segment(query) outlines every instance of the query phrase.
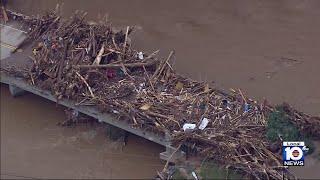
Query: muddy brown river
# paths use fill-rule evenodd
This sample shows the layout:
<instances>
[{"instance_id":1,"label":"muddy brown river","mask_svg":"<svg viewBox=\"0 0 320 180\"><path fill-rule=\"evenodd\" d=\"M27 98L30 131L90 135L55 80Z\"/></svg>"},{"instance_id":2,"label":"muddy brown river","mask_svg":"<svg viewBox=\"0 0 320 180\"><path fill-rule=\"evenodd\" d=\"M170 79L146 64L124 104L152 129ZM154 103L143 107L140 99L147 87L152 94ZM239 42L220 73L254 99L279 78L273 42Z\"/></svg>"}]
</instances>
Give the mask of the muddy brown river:
<instances>
[{"instance_id":1,"label":"muddy brown river","mask_svg":"<svg viewBox=\"0 0 320 180\"><path fill-rule=\"evenodd\" d=\"M175 1L121 0L95 0L87 1L83 0L75 1L53 0L49 1L33 0L13 0L8 3L8 8L27 14L36 14L55 7L56 3L63 3L62 14L66 17L70 16L72 12L78 9L88 11L88 19L94 20L98 17L108 13L110 19L116 26L137 25L137 29L133 35L134 48L151 53L159 48L161 57L167 56L169 51L174 49L176 53L174 66L180 73L198 80L213 81L213 86L223 89L234 88L240 88L251 97L260 100L266 98L273 104L285 101L291 104L296 108L310 114L320 116L320 50L320 0L279 0L257 1L216 0L206 1L179 0ZM74 178L152 178L164 163L158 159L158 153L164 151L162 147L132 135L127 146L121 152L115 144L105 139L104 130L99 126L80 125L74 128L62 128L55 125L64 119L63 109L50 102L35 96L29 95L13 99L5 86L1 86L1 177ZM307 157L305 168L295 168L294 172L300 177L307 178L320 178L319 161L316 157Z\"/></svg>"}]
</instances>

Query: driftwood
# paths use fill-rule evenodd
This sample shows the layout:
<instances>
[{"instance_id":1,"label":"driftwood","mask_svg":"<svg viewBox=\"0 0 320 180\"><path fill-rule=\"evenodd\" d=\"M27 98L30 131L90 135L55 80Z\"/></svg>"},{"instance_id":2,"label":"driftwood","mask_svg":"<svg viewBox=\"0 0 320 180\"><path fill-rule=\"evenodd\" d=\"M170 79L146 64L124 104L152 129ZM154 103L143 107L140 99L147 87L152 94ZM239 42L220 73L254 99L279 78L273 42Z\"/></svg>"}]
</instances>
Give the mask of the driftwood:
<instances>
[{"instance_id":1,"label":"driftwood","mask_svg":"<svg viewBox=\"0 0 320 180\"><path fill-rule=\"evenodd\" d=\"M122 65L120 64L111 64L95 65L78 65L75 67L84 68L122 68L122 66L124 66L130 68L138 67L142 67L145 66L143 67L151 66L155 65L157 62L155 59L154 61L150 61L145 63L139 63L141 62L135 63L127 63Z\"/></svg>"},{"instance_id":2,"label":"driftwood","mask_svg":"<svg viewBox=\"0 0 320 180\"><path fill-rule=\"evenodd\" d=\"M93 65L99 65L101 61L103 53L104 53L104 46L103 44L94 62L93 61Z\"/></svg>"},{"instance_id":3,"label":"driftwood","mask_svg":"<svg viewBox=\"0 0 320 180\"><path fill-rule=\"evenodd\" d=\"M1 6L2 15L4 20L4 24L5 23L9 20L6 10L4 6Z\"/></svg>"},{"instance_id":4,"label":"driftwood","mask_svg":"<svg viewBox=\"0 0 320 180\"><path fill-rule=\"evenodd\" d=\"M91 88L85 79L77 72L75 72L78 77L82 80L87 87L92 97L95 98L94 94L93 93Z\"/></svg>"},{"instance_id":5,"label":"driftwood","mask_svg":"<svg viewBox=\"0 0 320 180\"><path fill-rule=\"evenodd\" d=\"M30 28L29 39L35 41L36 52L32 58L34 63L32 69L23 75L31 84L50 91L59 98L67 98L75 101L77 105L96 105L101 111L114 114L122 120L132 124L136 128L141 128L163 135L168 131L171 137L173 145L189 145L197 150L200 156L213 158L222 164L231 167L257 179L280 179L293 177L284 168L281 163L281 156L269 149L270 142L266 139L265 134L268 114L276 109L266 102L260 103L249 98L240 90L227 93L209 87L207 83L195 81L177 74L171 66L170 61L174 54L173 50L166 59L156 58L157 51L150 54L144 53L145 58L141 59L137 57L137 51L132 49L128 40L132 28L128 27L123 31L114 31L111 24L89 24L84 21L84 13L77 12L72 18L63 21L54 13L48 13L40 17L29 17L19 16L19 20L26 24ZM319 132L320 119L299 112L288 106L287 110L291 121L301 126L301 130L307 133L315 134ZM191 123L196 125L195 129L185 132L182 127L187 123ZM204 118L208 118L208 124L201 130L199 126ZM6 71L10 74L14 71ZM158 174L164 176L163 172ZM9 16L14 16L11 12Z\"/></svg>"},{"instance_id":6,"label":"driftwood","mask_svg":"<svg viewBox=\"0 0 320 180\"><path fill-rule=\"evenodd\" d=\"M174 51L171 51L168 57L165 61L162 61L154 73L152 78L154 82L155 81L159 78L159 77L167 65L168 61L170 60L174 53Z\"/></svg>"}]
</instances>

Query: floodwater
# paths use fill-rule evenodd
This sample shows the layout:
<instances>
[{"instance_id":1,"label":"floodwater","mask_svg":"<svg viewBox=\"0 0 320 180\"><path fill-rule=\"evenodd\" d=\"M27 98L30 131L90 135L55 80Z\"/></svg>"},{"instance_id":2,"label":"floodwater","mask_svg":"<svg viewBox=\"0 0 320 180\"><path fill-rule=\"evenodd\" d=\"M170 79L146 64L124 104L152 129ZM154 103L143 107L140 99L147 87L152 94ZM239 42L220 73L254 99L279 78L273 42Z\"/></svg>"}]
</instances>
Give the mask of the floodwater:
<instances>
[{"instance_id":1,"label":"floodwater","mask_svg":"<svg viewBox=\"0 0 320 180\"><path fill-rule=\"evenodd\" d=\"M171 49L176 51L175 66L179 73L199 80L214 81L214 86L222 89L235 88L240 88L251 97L260 100L265 97L273 104L285 101L291 104L296 108L310 114L320 116L320 49L320 0L270 0L266 1L206 0L199 1L185 0L170 1L126 0L93 0L89 1L83 0L53 0L49 1L33 0L13 0L8 3L9 8L28 14L35 14L55 7L56 3L64 3L62 12L65 17L70 16L73 11L77 9L87 11L89 20L108 13L110 21L117 26L135 25L138 27L133 37L134 46L140 50L150 52L160 49L160 56L165 57ZM8 92L1 87L1 135L7 145L1 148L1 174L4 165L6 171L26 175L42 177L83 177L87 176L102 177L151 177L162 162L158 159L159 147L149 142L143 144L139 141L147 142L139 138L129 138L129 145L123 150L129 154L148 156L144 159L137 158L133 160L123 154L115 156L101 156L101 150L108 147L106 140L98 133L97 137L102 139L88 142L79 142L75 143L73 137L82 137L81 133L92 130L92 128L68 129L56 127L55 123L64 118L61 108L55 109L55 105L33 96L22 97L15 99L9 97ZM295 170L300 177L320 177L319 162L315 157L308 166ZM106 166L102 167L93 164L109 158ZM59 143L56 147L52 148L53 144ZM135 165L139 159L139 166Z\"/></svg>"},{"instance_id":2,"label":"floodwater","mask_svg":"<svg viewBox=\"0 0 320 180\"><path fill-rule=\"evenodd\" d=\"M7 86L1 85L1 178L38 178L49 179L64 178L68 179L83 178L87 179L96 178L102 179L119 178L151 178L155 176L157 170L162 169L164 164L159 158L159 153L165 150L159 145L133 135L129 135L128 144L121 150L120 143L109 141L107 137L106 129L99 124L80 124L72 128L57 126L57 123L65 120L64 108L49 101L31 94L16 98L10 96Z\"/></svg>"}]
</instances>

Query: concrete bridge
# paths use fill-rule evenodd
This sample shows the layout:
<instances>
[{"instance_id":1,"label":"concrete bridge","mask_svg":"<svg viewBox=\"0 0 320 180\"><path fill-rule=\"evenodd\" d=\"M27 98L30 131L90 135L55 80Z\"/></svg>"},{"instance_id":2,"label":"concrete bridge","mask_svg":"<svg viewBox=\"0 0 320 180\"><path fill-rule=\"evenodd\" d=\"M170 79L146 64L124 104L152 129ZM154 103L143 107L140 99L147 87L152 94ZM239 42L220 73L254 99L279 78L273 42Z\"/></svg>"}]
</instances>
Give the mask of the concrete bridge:
<instances>
[{"instance_id":1,"label":"concrete bridge","mask_svg":"<svg viewBox=\"0 0 320 180\"><path fill-rule=\"evenodd\" d=\"M118 120L111 114L103 113L99 112L96 108L87 106L75 105L75 102L65 99L57 101L57 100L49 91L43 90L31 85L21 78L1 72L1 83L9 85L10 92L13 96L17 97L29 92L47 99L67 107L75 110L92 117L96 119L100 122L104 122L126 131L144 138L161 145L166 147L166 151L161 153L160 154L160 159L167 160L176 149L171 146L170 137L169 135L163 136L150 132L139 129L134 128L129 124L123 121ZM26 32L19 29L19 24L13 22L6 24L0 24L1 28L1 68L9 67L22 68L24 69L29 68L32 62L28 56L31 55L32 51L31 45L27 46L13 54L10 52L13 50L26 38ZM175 157L180 157L183 155L182 151L175 154ZM170 159L174 160L175 158Z\"/></svg>"}]
</instances>

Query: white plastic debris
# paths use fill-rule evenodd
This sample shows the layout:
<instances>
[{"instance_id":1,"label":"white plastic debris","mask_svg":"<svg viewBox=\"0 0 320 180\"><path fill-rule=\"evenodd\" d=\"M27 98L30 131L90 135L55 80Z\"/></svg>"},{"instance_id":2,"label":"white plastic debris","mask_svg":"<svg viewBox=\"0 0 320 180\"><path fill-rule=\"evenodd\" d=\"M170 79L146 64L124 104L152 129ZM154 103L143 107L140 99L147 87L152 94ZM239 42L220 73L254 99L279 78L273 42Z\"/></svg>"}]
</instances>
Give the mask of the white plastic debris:
<instances>
[{"instance_id":1,"label":"white plastic debris","mask_svg":"<svg viewBox=\"0 0 320 180\"><path fill-rule=\"evenodd\" d=\"M142 52L138 52L138 57L141 61L142 59L143 61L144 57Z\"/></svg>"},{"instance_id":2,"label":"white plastic debris","mask_svg":"<svg viewBox=\"0 0 320 180\"><path fill-rule=\"evenodd\" d=\"M204 130L208 124L209 123L209 119L207 118L203 118L198 128L201 130Z\"/></svg>"},{"instance_id":3,"label":"white plastic debris","mask_svg":"<svg viewBox=\"0 0 320 180\"><path fill-rule=\"evenodd\" d=\"M138 92L140 92L144 90L145 84L146 83L140 83L139 86Z\"/></svg>"},{"instance_id":4,"label":"white plastic debris","mask_svg":"<svg viewBox=\"0 0 320 180\"><path fill-rule=\"evenodd\" d=\"M195 129L196 128L196 124L193 124L187 123L183 125L183 129L184 131L191 130Z\"/></svg>"},{"instance_id":5,"label":"white plastic debris","mask_svg":"<svg viewBox=\"0 0 320 180\"><path fill-rule=\"evenodd\" d=\"M192 175L196 180L198 180L198 178L195 172L193 170Z\"/></svg>"},{"instance_id":6,"label":"white plastic debris","mask_svg":"<svg viewBox=\"0 0 320 180\"><path fill-rule=\"evenodd\" d=\"M119 114L119 111L113 110L111 111L115 114Z\"/></svg>"},{"instance_id":7,"label":"white plastic debris","mask_svg":"<svg viewBox=\"0 0 320 180\"><path fill-rule=\"evenodd\" d=\"M145 83L140 83L139 85L140 87L144 87L145 85Z\"/></svg>"}]
</instances>

